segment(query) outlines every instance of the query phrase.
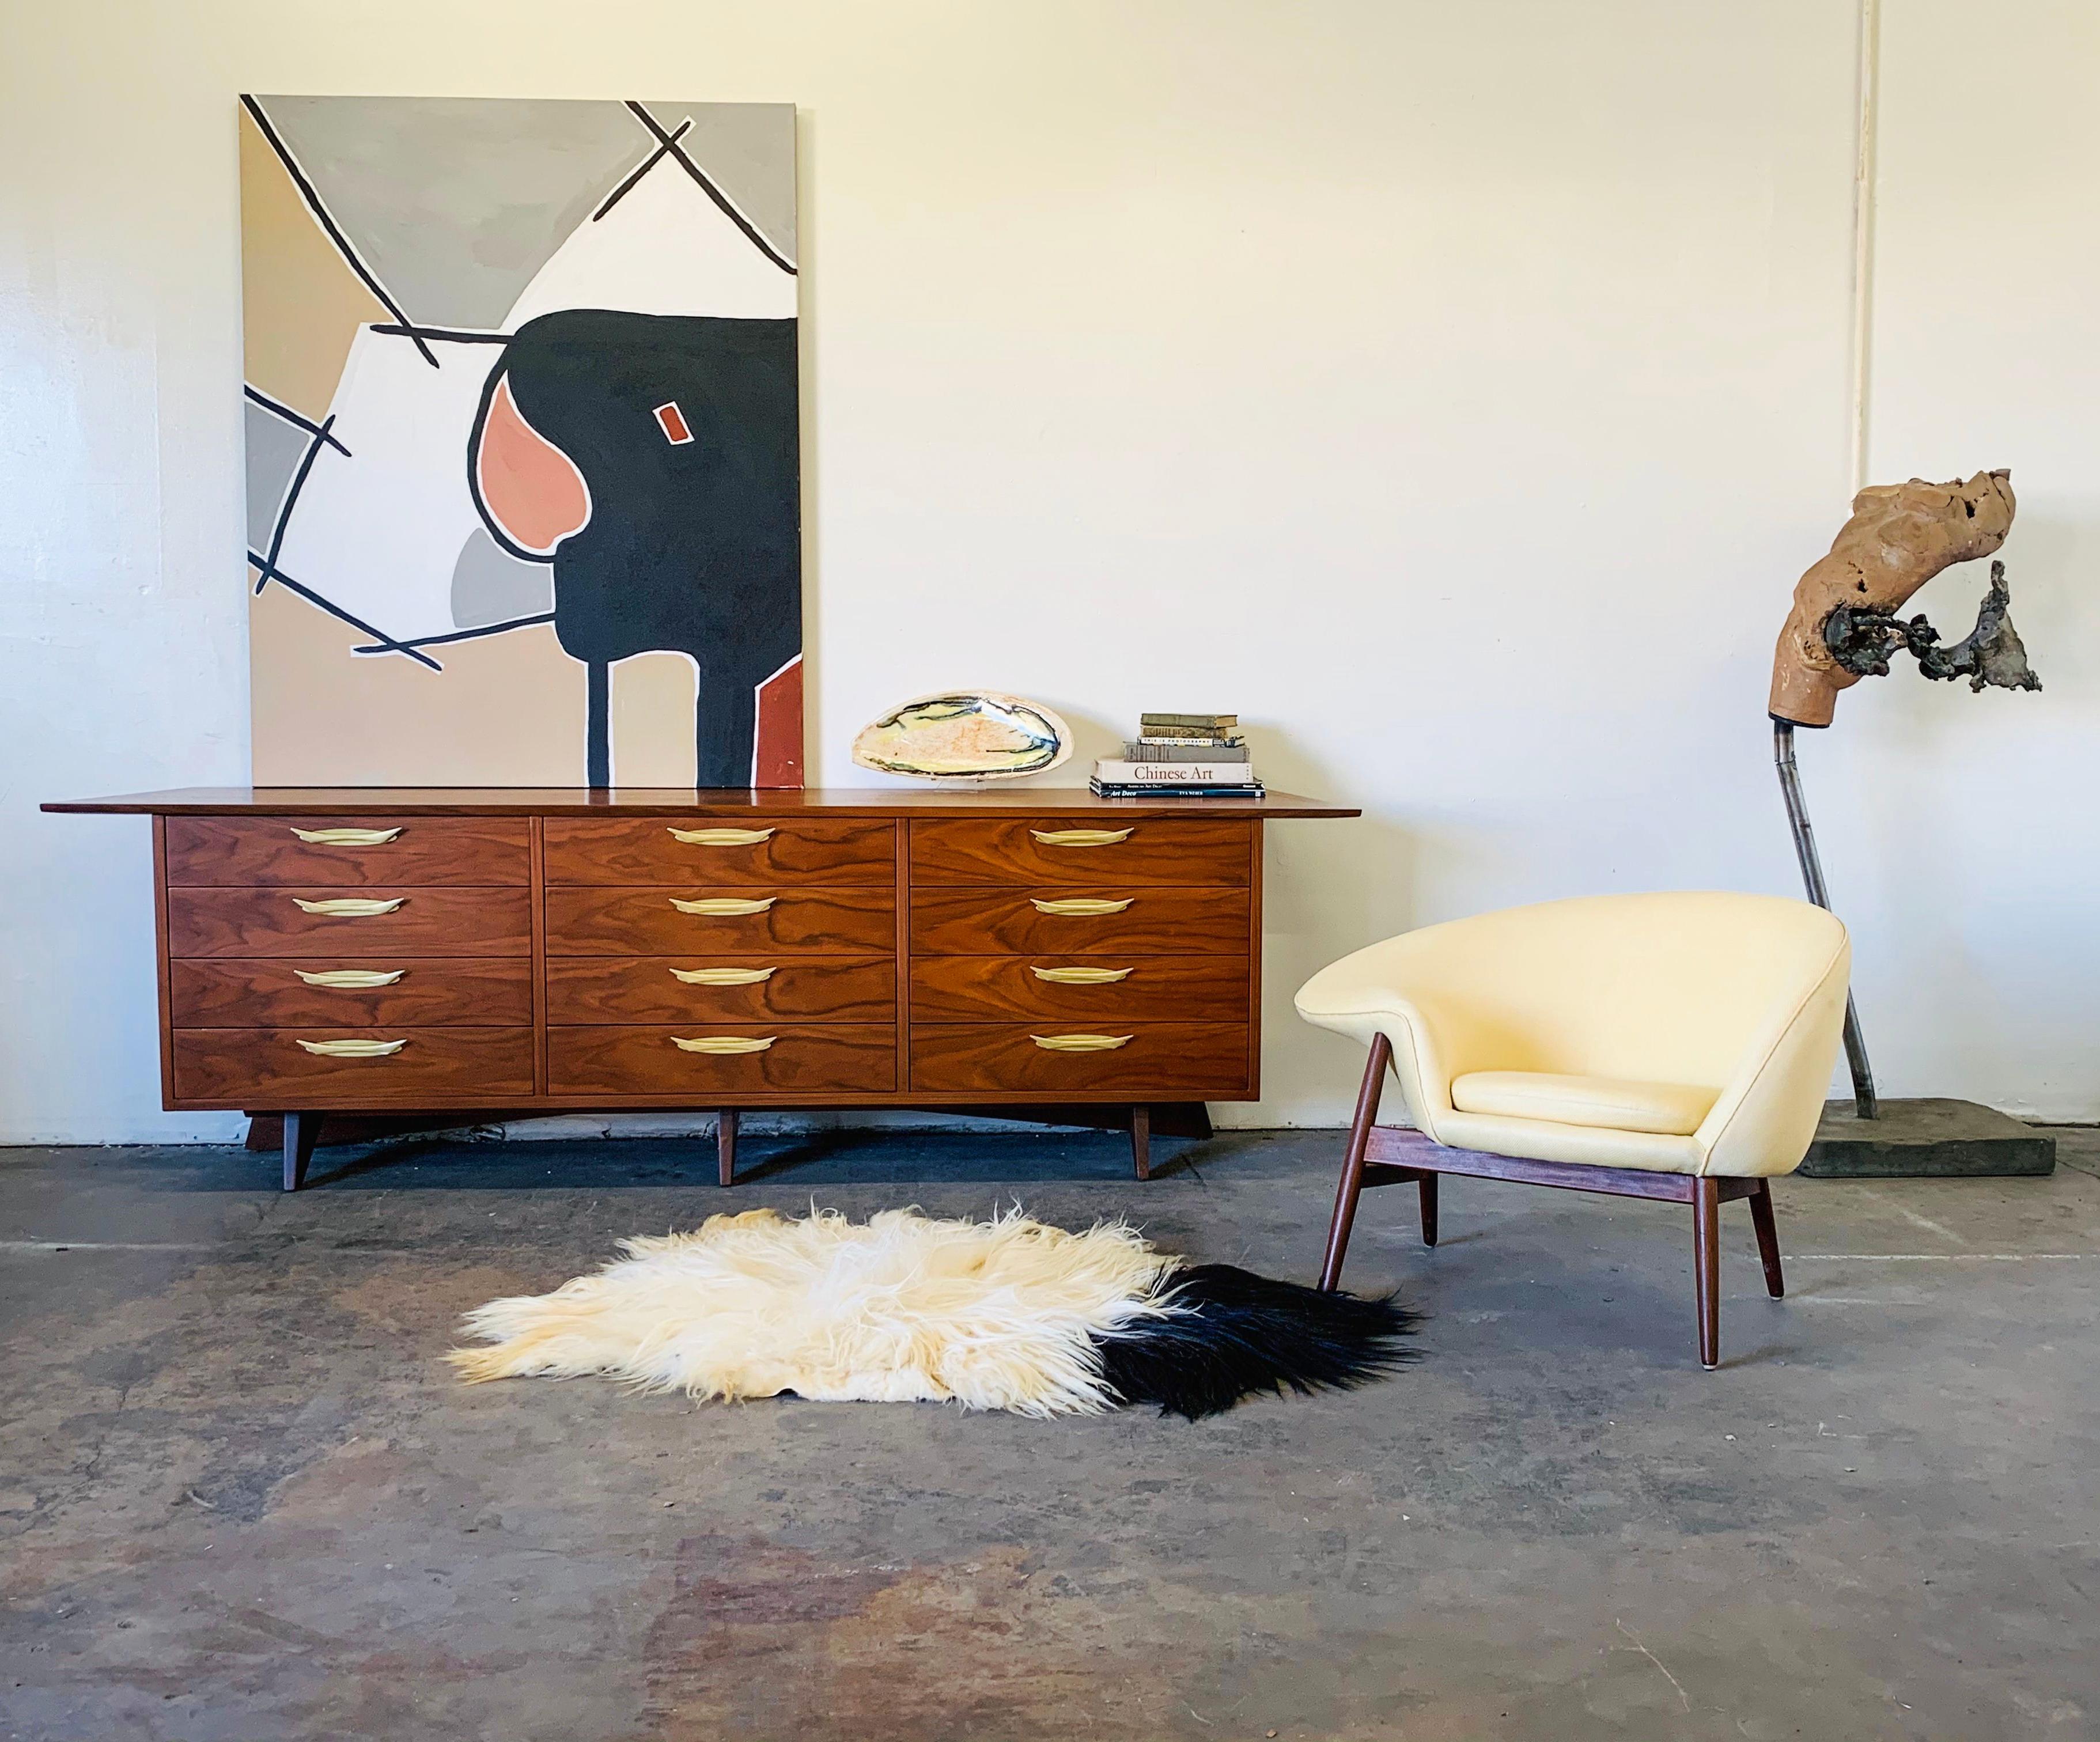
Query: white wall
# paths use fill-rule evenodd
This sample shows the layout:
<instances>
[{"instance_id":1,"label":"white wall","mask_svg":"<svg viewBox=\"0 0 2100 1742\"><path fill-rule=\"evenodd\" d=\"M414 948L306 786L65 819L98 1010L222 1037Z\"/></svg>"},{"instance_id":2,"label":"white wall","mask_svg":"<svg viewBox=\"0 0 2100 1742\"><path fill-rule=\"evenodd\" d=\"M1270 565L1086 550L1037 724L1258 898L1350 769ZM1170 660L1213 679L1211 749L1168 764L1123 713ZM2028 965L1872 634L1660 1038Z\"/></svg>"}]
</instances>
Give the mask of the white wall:
<instances>
[{"instance_id":1,"label":"white wall","mask_svg":"<svg viewBox=\"0 0 2100 1742\"><path fill-rule=\"evenodd\" d=\"M792 99L801 106L814 776L848 784L852 730L895 698L960 680L1035 694L1067 713L1095 755L1148 705L1237 707L1275 784L1362 804L1361 822L1277 824L1270 862L1268 1100L1230 1115L1249 1124L1339 1121L1360 1059L1290 1016L1289 991L1324 960L1414 923L1562 893L1673 885L1793 888L1762 712L1771 646L1792 583L1844 517L1849 458L1855 19L1830 0L1688 7L1678 0L1374 0L607 4L73 1L0 24L3 346L0 359L0 1136L90 1140L227 1133L237 1122L157 1112L144 823L34 814L43 796L245 778L233 97L240 90ZM1940 0L1890 0L1873 417L1875 474L2011 463L2025 506L2007 553L2045 696L1970 698L1900 677L1846 698L1838 730L1802 747L1834 884L1860 937L1859 994L1885 1085L2077 1117L2100 1114L2088 816L2093 712L2092 546L2090 227L2077 228L2096 130L2077 98L2100 53L2076 8L2009 4L1996 67ZM1912 814L1913 782L1939 806L1937 827Z\"/></svg>"},{"instance_id":2,"label":"white wall","mask_svg":"<svg viewBox=\"0 0 2100 1742\"><path fill-rule=\"evenodd\" d=\"M1923 684L1902 673L1846 697L1841 727L1801 749L1834 893L1855 930L1858 995L1870 1050L1896 1092L1962 1093L2018 1110L2087 1120L2100 1116L2100 216L2099 11L2087 0L2020 0L1980 10L1951 0L1884 0L1867 465L1876 479L2010 465L2020 507L2004 557L2018 625L2046 688L2033 697ZM1973 569L1956 569L1927 587L1914 602L1950 636L1966 633L1982 584Z\"/></svg>"}]
</instances>

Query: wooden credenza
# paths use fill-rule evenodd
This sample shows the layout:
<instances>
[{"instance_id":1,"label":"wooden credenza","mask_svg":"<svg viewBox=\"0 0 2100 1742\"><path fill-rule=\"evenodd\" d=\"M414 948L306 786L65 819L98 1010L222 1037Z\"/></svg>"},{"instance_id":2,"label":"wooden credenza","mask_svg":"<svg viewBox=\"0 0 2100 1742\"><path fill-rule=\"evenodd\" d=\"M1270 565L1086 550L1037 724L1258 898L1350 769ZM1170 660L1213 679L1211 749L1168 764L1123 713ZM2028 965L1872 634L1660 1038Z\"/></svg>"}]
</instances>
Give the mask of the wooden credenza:
<instances>
[{"instance_id":1,"label":"wooden credenza","mask_svg":"<svg viewBox=\"0 0 2100 1742\"><path fill-rule=\"evenodd\" d=\"M1266 820L1359 814L1300 799L1102 800L1075 789L950 792L262 788L189 790L49 804L46 810L146 814L153 818L164 1105L285 1114L285 1189L301 1183L321 1117L333 1114L717 1109L723 1183L731 1178L738 1112L762 1107L1127 1108L1140 1179L1151 1108L1259 1097L1262 835Z\"/></svg>"}]
</instances>

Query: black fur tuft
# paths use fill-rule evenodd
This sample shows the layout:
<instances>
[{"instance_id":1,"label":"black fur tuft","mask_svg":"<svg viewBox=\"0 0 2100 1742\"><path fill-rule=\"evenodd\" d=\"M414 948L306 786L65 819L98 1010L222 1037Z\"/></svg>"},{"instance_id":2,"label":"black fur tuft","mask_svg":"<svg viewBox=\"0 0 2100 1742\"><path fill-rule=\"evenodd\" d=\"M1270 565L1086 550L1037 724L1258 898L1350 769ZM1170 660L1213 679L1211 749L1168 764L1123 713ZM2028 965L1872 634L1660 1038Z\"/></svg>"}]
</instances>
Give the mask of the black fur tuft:
<instances>
[{"instance_id":1,"label":"black fur tuft","mask_svg":"<svg viewBox=\"0 0 2100 1742\"><path fill-rule=\"evenodd\" d=\"M1183 1310L1133 1325L1126 1333L1096 1338L1105 1382L1126 1404L1151 1404L1192 1421L1228 1409L1246 1397L1287 1388L1302 1395L1352 1387L1387 1375L1418 1357L1399 1341L1411 1334L1419 1320L1389 1296L1370 1299L1261 1277L1231 1265L1213 1264L1180 1271L1162 1299Z\"/></svg>"}]
</instances>

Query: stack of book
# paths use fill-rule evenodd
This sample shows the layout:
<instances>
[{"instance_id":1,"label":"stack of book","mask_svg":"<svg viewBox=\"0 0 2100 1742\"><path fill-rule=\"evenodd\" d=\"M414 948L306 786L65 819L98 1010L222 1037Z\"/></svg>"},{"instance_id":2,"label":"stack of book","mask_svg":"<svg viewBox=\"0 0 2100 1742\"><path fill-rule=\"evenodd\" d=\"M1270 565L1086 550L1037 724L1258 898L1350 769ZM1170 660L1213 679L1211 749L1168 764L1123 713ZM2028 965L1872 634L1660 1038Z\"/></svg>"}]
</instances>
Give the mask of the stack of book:
<instances>
[{"instance_id":1,"label":"stack of book","mask_svg":"<svg viewBox=\"0 0 2100 1742\"><path fill-rule=\"evenodd\" d=\"M1207 796L1262 796L1264 790L1255 774L1248 748L1235 714L1146 713L1141 716L1140 736L1126 743L1123 759L1098 759L1090 787L1093 793L1102 797Z\"/></svg>"}]
</instances>

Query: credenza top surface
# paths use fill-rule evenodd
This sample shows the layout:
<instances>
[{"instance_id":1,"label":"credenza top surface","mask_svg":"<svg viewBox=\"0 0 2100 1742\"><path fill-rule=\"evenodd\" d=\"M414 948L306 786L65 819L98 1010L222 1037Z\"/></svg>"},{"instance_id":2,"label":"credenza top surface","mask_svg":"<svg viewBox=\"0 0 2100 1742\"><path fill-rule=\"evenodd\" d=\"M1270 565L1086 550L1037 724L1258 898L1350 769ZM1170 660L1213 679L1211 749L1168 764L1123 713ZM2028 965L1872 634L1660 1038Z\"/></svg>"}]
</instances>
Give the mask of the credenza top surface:
<instances>
[{"instance_id":1,"label":"credenza top surface","mask_svg":"<svg viewBox=\"0 0 2100 1742\"><path fill-rule=\"evenodd\" d=\"M44 812L156 815L363 814L481 816L739 815L1030 818L1049 814L1268 818L1353 818L1361 810L1275 791L1263 798L1103 799L1084 788L999 784L964 790L930 788L686 789L646 787L195 787L46 802Z\"/></svg>"}]
</instances>

